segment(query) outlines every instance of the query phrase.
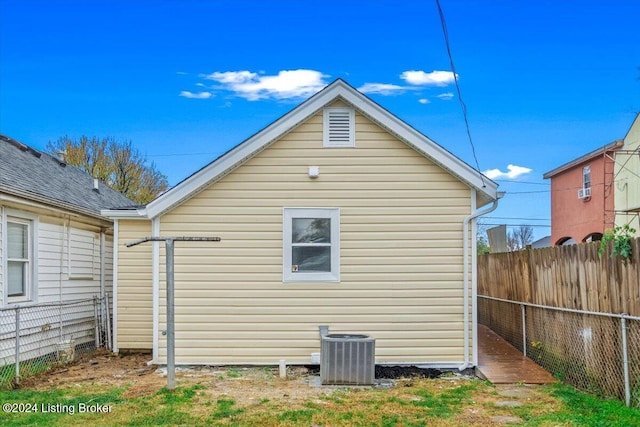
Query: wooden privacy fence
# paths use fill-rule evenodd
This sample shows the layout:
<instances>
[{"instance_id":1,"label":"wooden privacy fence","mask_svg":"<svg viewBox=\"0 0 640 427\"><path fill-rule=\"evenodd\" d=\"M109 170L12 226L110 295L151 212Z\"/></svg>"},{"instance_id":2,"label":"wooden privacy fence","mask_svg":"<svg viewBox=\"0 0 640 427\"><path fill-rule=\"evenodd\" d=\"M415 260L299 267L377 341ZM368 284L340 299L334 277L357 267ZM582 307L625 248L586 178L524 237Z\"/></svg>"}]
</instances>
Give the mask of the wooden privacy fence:
<instances>
[{"instance_id":1,"label":"wooden privacy fence","mask_svg":"<svg viewBox=\"0 0 640 427\"><path fill-rule=\"evenodd\" d=\"M485 255L478 257L478 294L502 299L563 308L640 316L640 238L632 240L633 250L632 257L626 260L618 256L610 257L611 248L600 257L598 253L600 242L581 244Z\"/></svg>"},{"instance_id":2,"label":"wooden privacy fence","mask_svg":"<svg viewBox=\"0 0 640 427\"><path fill-rule=\"evenodd\" d=\"M640 407L640 238L633 241L633 256L629 260L609 256L610 250L600 257L598 253L599 243L584 244L479 256L478 261L478 312L479 322L489 327L561 380L603 396L624 399L629 406Z\"/></svg>"}]
</instances>

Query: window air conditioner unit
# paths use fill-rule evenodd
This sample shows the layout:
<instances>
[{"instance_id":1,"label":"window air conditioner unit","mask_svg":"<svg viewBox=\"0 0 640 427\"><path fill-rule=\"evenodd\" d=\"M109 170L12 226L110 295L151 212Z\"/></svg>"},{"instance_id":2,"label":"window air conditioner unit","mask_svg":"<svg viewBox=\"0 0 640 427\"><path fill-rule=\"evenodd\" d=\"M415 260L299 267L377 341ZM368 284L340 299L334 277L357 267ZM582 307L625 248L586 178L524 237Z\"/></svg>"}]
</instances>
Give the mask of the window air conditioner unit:
<instances>
[{"instance_id":1,"label":"window air conditioner unit","mask_svg":"<svg viewBox=\"0 0 640 427\"><path fill-rule=\"evenodd\" d=\"M375 377L375 339L366 335L344 334L330 334L321 337L321 352L320 375L322 385L372 385Z\"/></svg>"},{"instance_id":2,"label":"window air conditioner unit","mask_svg":"<svg viewBox=\"0 0 640 427\"><path fill-rule=\"evenodd\" d=\"M591 195L591 188L583 188L579 190L578 191L578 198L581 199L585 199L590 197Z\"/></svg>"}]
</instances>

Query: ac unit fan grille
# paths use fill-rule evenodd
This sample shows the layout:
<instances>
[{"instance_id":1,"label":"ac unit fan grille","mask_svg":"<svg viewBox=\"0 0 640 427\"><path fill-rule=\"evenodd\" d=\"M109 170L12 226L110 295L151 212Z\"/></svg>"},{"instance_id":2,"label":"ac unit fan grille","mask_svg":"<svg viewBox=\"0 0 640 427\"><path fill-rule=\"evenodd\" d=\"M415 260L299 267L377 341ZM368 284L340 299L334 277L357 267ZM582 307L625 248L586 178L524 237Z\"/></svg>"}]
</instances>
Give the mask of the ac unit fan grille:
<instances>
[{"instance_id":1,"label":"ac unit fan grille","mask_svg":"<svg viewBox=\"0 0 640 427\"><path fill-rule=\"evenodd\" d=\"M365 335L345 334L332 334L321 338L321 364L320 368L321 384L326 385L372 385L375 378L375 339Z\"/></svg>"}]
</instances>

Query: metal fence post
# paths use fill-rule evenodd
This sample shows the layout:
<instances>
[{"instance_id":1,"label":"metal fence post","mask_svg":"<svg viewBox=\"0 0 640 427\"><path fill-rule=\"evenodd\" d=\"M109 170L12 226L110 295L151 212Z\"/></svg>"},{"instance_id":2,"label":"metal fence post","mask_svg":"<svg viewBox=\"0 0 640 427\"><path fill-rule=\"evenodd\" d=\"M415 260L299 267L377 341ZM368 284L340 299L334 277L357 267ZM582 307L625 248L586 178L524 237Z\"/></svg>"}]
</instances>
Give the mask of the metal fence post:
<instances>
[{"instance_id":1,"label":"metal fence post","mask_svg":"<svg viewBox=\"0 0 640 427\"><path fill-rule=\"evenodd\" d=\"M95 329L94 333L95 335L94 340L96 349L99 348L100 339L99 334L99 326L97 302L97 297L94 296L93 300L94 304L94 325L95 325L94 329Z\"/></svg>"},{"instance_id":2,"label":"metal fence post","mask_svg":"<svg viewBox=\"0 0 640 427\"><path fill-rule=\"evenodd\" d=\"M527 356L527 344L526 323L526 306L523 304L521 304L522 320L522 331L523 345L523 354L526 358Z\"/></svg>"},{"instance_id":3,"label":"metal fence post","mask_svg":"<svg viewBox=\"0 0 640 427\"><path fill-rule=\"evenodd\" d=\"M19 384L20 368L20 308L16 307L15 319L16 323L16 329L15 327L16 332L15 355L15 384Z\"/></svg>"},{"instance_id":4,"label":"metal fence post","mask_svg":"<svg viewBox=\"0 0 640 427\"><path fill-rule=\"evenodd\" d=\"M113 346L112 344L111 329L110 312L109 307L109 301L108 294L105 294L105 299L104 299L106 315L105 316L106 325L107 341L107 348L108 350L112 350Z\"/></svg>"},{"instance_id":5,"label":"metal fence post","mask_svg":"<svg viewBox=\"0 0 640 427\"><path fill-rule=\"evenodd\" d=\"M631 403L631 395L630 384L628 352L627 332L627 328L626 319L623 314L620 320L621 320L622 343L623 361L623 365L625 388L625 402L627 407L629 407Z\"/></svg>"}]
</instances>

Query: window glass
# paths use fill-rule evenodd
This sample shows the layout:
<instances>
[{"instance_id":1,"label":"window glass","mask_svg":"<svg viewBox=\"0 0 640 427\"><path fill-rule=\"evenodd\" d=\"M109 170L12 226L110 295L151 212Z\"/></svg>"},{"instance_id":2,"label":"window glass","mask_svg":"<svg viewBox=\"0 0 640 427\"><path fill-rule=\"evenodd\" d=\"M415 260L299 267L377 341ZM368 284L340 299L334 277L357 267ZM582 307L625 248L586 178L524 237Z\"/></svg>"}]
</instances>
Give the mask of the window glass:
<instances>
[{"instance_id":1,"label":"window glass","mask_svg":"<svg viewBox=\"0 0 640 427\"><path fill-rule=\"evenodd\" d=\"M8 244L8 258L23 259L28 258L28 225L19 223L7 222Z\"/></svg>"},{"instance_id":2,"label":"window glass","mask_svg":"<svg viewBox=\"0 0 640 427\"><path fill-rule=\"evenodd\" d=\"M29 270L29 224L7 221L7 285L8 297L28 297Z\"/></svg>"},{"instance_id":3,"label":"window glass","mask_svg":"<svg viewBox=\"0 0 640 427\"><path fill-rule=\"evenodd\" d=\"M331 243L331 222L330 218L293 218L292 223L292 243Z\"/></svg>"},{"instance_id":4,"label":"window glass","mask_svg":"<svg viewBox=\"0 0 640 427\"><path fill-rule=\"evenodd\" d=\"M591 184L591 179L590 166L587 166L583 168L583 188L590 188Z\"/></svg>"},{"instance_id":5,"label":"window glass","mask_svg":"<svg viewBox=\"0 0 640 427\"><path fill-rule=\"evenodd\" d=\"M8 261L8 296L13 297L26 296L26 262L17 261Z\"/></svg>"},{"instance_id":6,"label":"window glass","mask_svg":"<svg viewBox=\"0 0 640 427\"><path fill-rule=\"evenodd\" d=\"M340 253L339 218L340 212L338 208L284 208L283 237L283 282L340 282Z\"/></svg>"},{"instance_id":7,"label":"window glass","mask_svg":"<svg viewBox=\"0 0 640 427\"><path fill-rule=\"evenodd\" d=\"M292 272L308 272L312 271L323 272L331 272L331 246L306 246L298 247L294 246L292 249Z\"/></svg>"}]
</instances>

